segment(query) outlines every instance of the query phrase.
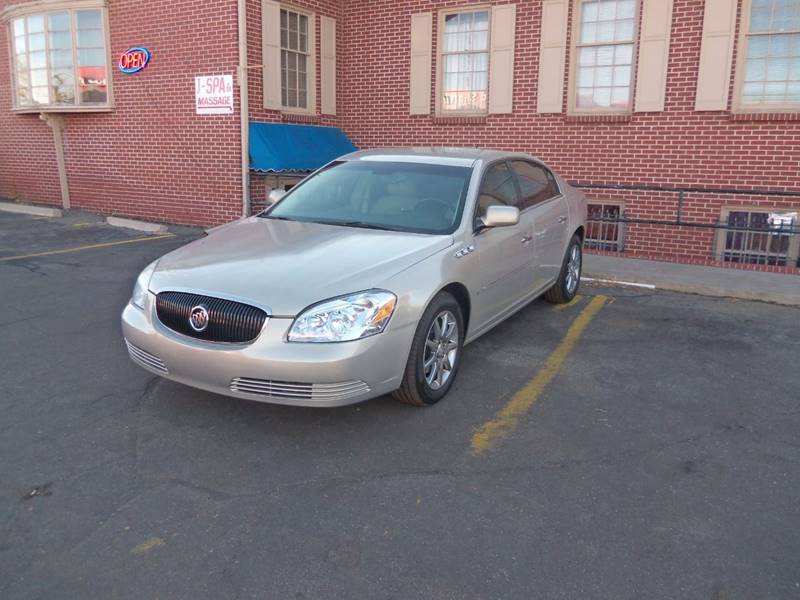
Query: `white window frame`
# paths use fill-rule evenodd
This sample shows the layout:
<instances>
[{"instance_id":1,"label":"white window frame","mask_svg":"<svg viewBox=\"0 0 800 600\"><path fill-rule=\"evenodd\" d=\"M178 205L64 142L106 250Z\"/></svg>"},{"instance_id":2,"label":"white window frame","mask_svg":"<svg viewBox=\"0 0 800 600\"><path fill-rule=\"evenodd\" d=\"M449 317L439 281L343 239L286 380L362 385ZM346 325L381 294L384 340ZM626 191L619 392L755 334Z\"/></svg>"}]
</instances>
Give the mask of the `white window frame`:
<instances>
[{"instance_id":1,"label":"white window frame","mask_svg":"<svg viewBox=\"0 0 800 600\"><path fill-rule=\"evenodd\" d=\"M491 78L492 20L492 7L488 4L476 4L456 7L440 10L438 15L436 61L435 113L437 117L480 117L485 116L489 113L490 99L489 95ZM488 75L487 86L487 101L485 110L444 110L443 105L444 56L448 54L444 50L444 38L445 20L447 16L466 13L483 12L488 12L488 29L486 54L487 58L487 71Z\"/></svg>"},{"instance_id":2,"label":"white window frame","mask_svg":"<svg viewBox=\"0 0 800 600\"><path fill-rule=\"evenodd\" d=\"M636 0L633 21L633 33L631 42L608 42L580 43L582 5L584 0L573 0L572 9L573 13L571 30L569 79L568 88L568 115L628 115L634 112L635 101L636 71L638 60L640 25L640 20L642 0ZM577 107L577 98L579 67L579 50L584 47L628 45L633 44L631 63L631 71L629 104L627 108L605 107Z\"/></svg>"},{"instance_id":3,"label":"white window frame","mask_svg":"<svg viewBox=\"0 0 800 600\"><path fill-rule=\"evenodd\" d=\"M281 76L281 112L291 114L309 115L316 114L316 74L317 70L316 39L316 14L310 11L298 8L292 5L280 3L280 11L306 16L308 20L306 79L306 108L283 105L283 82ZM300 52L283 47L279 39L279 67L282 71L283 50L290 52Z\"/></svg>"},{"instance_id":4,"label":"white window frame","mask_svg":"<svg viewBox=\"0 0 800 600\"><path fill-rule=\"evenodd\" d=\"M6 29L8 41L9 71L11 80L12 113L36 113L53 112L57 113L78 112L107 112L113 110L114 105L113 94L113 65L111 57L107 0L39 0L39 1L9 6L0 13L0 20ZM39 104L21 105L18 100L17 87L16 52L14 46L14 37L13 24L16 19L42 15L45 19L45 54L48 78L51 72L49 45L47 30L47 17L49 13L66 12L70 13L73 58L73 73L75 88L75 104ZM88 9L100 10L105 48L107 80L106 86L107 96L105 103L81 104L80 100L77 51L76 19L75 11ZM48 79L48 89L50 84Z\"/></svg>"},{"instance_id":5,"label":"white window frame","mask_svg":"<svg viewBox=\"0 0 800 600\"><path fill-rule=\"evenodd\" d=\"M752 14L752 0L743 0L742 13L737 50L733 105L733 112L740 113L800 113L800 102L778 104L768 103L744 103L742 96L747 62L748 46L750 37L789 34L800 34L800 30L777 31L753 33L749 32Z\"/></svg>"},{"instance_id":6,"label":"white window frame","mask_svg":"<svg viewBox=\"0 0 800 600\"><path fill-rule=\"evenodd\" d=\"M745 250L726 250L728 233L736 230L721 228L717 230L714 242L714 258L722 262L728 262L740 264L769 264L765 262L725 260L725 253L755 256L759 253ZM740 212L764 214L777 213L800 213L800 207L792 208L780 208L765 206L751 206L724 206L721 210L720 217L720 224L728 224L730 212ZM799 265L798 261L800 257L800 232L781 234L779 229L774 235L789 235L789 243L786 255L786 267L795 267ZM742 231L743 235L747 236L770 234L769 229L762 232ZM796 232L800 227L799 222L795 226ZM764 255L768 257L771 254L767 251Z\"/></svg>"}]
</instances>

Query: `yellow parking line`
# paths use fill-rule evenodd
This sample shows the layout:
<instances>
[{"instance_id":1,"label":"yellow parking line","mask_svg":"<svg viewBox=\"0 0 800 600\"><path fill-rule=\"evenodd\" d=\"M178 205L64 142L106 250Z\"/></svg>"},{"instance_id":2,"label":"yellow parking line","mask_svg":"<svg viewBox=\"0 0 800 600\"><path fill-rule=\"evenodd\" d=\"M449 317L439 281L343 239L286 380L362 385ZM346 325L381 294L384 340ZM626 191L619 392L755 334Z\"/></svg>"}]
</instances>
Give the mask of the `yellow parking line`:
<instances>
[{"instance_id":1,"label":"yellow parking line","mask_svg":"<svg viewBox=\"0 0 800 600\"><path fill-rule=\"evenodd\" d=\"M560 371L565 361L588 325L608 300L606 296L598 295L583 310L573 322L560 344L548 357L543 368L522 388L512 398L492 419L481 426L472 436L471 447L473 454L478 455L488 451L507 435L515 429L520 417L532 407L546 387Z\"/></svg>"},{"instance_id":2,"label":"yellow parking line","mask_svg":"<svg viewBox=\"0 0 800 600\"><path fill-rule=\"evenodd\" d=\"M88 245L72 248L48 251L23 255L0 257L0 262L4 262L23 259L63 254L72 253L86 250L110 247L114 246L159 240L174 237L174 234L165 234L163 235L153 236L110 242Z\"/></svg>"},{"instance_id":3,"label":"yellow parking line","mask_svg":"<svg viewBox=\"0 0 800 600\"><path fill-rule=\"evenodd\" d=\"M573 306L577 304L582 300L583 296L577 294L570 302L563 304L556 305L554 308L557 310L564 310Z\"/></svg>"}]
</instances>

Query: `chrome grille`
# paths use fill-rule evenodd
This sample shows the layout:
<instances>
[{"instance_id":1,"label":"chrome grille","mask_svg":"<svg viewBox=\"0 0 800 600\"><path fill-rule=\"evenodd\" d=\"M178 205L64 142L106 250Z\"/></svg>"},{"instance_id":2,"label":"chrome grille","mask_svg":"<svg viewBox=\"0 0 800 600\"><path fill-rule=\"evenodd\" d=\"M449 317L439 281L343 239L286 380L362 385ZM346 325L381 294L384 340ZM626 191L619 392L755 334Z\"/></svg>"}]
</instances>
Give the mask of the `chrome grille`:
<instances>
[{"instance_id":1,"label":"chrome grille","mask_svg":"<svg viewBox=\"0 0 800 600\"><path fill-rule=\"evenodd\" d=\"M267 317L267 313L261 309L234 301L194 294L170 291L159 293L156 300L156 310L159 321L167 327L181 334L206 341L231 343L248 343L256 339L260 333ZM189 318L191 309L199 305L205 306L209 316L207 329L199 333L190 326Z\"/></svg>"},{"instance_id":2,"label":"chrome grille","mask_svg":"<svg viewBox=\"0 0 800 600\"><path fill-rule=\"evenodd\" d=\"M167 367L159 357L140 348L131 343L126 338L125 342L130 356L133 361L143 366L148 367L161 373L165 374L169 373Z\"/></svg>"},{"instance_id":3,"label":"chrome grille","mask_svg":"<svg viewBox=\"0 0 800 600\"><path fill-rule=\"evenodd\" d=\"M249 378L236 378L231 381L230 386L231 391L278 399L286 399L320 401L329 401L344 400L370 391L369 385L361 381L353 381L324 384L275 381Z\"/></svg>"}]
</instances>

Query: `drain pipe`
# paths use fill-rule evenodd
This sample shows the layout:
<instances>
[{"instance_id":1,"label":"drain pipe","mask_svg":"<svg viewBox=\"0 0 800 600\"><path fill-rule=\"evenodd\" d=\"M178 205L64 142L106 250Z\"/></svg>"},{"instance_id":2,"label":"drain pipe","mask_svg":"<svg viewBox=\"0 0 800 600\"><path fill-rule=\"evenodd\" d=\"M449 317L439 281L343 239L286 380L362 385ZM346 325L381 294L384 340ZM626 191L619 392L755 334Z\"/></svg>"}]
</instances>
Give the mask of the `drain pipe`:
<instances>
[{"instance_id":1,"label":"drain pipe","mask_svg":"<svg viewBox=\"0 0 800 600\"><path fill-rule=\"evenodd\" d=\"M238 0L238 33L239 55L238 77L240 94L241 160L242 206L242 216L247 217L250 213L250 184L249 161L249 108L248 85L248 72L247 65L248 61L247 32L247 9L246 0Z\"/></svg>"}]
</instances>

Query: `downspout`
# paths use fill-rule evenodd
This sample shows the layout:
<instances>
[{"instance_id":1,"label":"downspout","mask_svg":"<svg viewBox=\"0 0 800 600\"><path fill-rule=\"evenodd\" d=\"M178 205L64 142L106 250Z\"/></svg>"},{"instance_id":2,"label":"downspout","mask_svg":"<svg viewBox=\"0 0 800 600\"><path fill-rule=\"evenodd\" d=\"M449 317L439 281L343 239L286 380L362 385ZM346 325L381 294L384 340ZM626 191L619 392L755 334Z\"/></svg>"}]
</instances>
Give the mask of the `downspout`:
<instances>
[{"instance_id":1,"label":"downspout","mask_svg":"<svg viewBox=\"0 0 800 600\"><path fill-rule=\"evenodd\" d=\"M62 199L62 205L65 210L69 210L71 206L70 197L67 174L65 162L65 155L63 141L63 128L64 124L63 117L57 114L40 113L40 119L49 125L53 131L58 174Z\"/></svg>"},{"instance_id":2,"label":"downspout","mask_svg":"<svg viewBox=\"0 0 800 600\"><path fill-rule=\"evenodd\" d=\"M238 0L238 33L239 55L238 77L240 92L241 162L242 204L242 216L247 217L250 213L250 184L249 161L249 112L248 79L247 11L246 0Z\"/></svg>"}]
</instances>

